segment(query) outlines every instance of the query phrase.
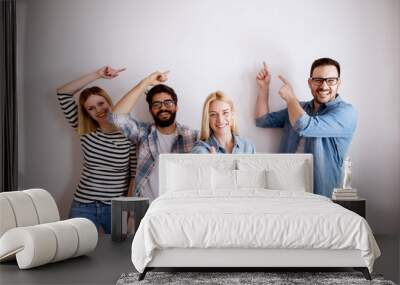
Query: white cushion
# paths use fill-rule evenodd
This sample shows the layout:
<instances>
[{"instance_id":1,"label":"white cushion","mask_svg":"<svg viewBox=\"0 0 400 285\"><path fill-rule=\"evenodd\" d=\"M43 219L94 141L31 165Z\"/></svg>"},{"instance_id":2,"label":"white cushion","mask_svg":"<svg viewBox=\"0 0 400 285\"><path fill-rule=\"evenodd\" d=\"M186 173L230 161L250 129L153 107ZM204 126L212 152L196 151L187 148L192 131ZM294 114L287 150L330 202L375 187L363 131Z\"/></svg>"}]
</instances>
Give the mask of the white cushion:
<instances>
[{"instance_id":1,"label":"white cushion","mask_svg":"<svg viewBox=\"0 0 400 285\"><path fill-rule=\"evenodd\" d=\"M74 219L65 220L65 222L70 224L74 227L78 234L78 247L73 257L79 256L87 253L94 250L96 248L98 240L98 234L97 229L93 222L85 218L72 218Z\"/></svg>"},{"instance_id":2,"label":"white cushion","mask_svg":"<svg viewBox=\"0 0 400 285\"><path fill-rule=\"evenodd\" d=\"M216 191L226 190L233 191L231 190L236 190L237 181L236 180L236 170L227 169L215 168L213 166L212 173L212 177L208 178L213 181L212 182L212 188Z\"/></svg>"},{"instance_id":3,"label":"white cushion","mask_svg":"<svg viewBox=\"0 0 400 285\"><path fill-rule=\"evenodd\" d=\"M238 170L236 171L237 175L237 186L239 189L242 188L267 188L267 182L266 171L267 170L264 169L260 170Z\"/></svg>"},{"instance_id":4,"label":"white cushion","mask_svg":"<svg viewBox=\"0 0 400 285\"><path fill-rule=\"evenodd\" d=\"M6 198L2 195L0 195L0 237L7 231L17 226L16 221L13 210L10 203L7 198Z\"/></svg>"},{"instance_id":5,"label":"white cushion","mask_svg":"<svg viewBox=\"0 0 400 285\"><path fill-rule=\"evenodd\" d=\"M59 221L60 218L57 206L51 195L46 190L40 189L28 189L30 190L5 192L0 193L0 212L2 218L0 222L0 237L8 230L15 227L28 226L45 223Z\"/></svg>"},{"instance_id":6,"label":"white cushion","mask_svg":"<svg viewBox=\"0 0 400 285\"><path fill-rule=\"evenodd\" d=\"M8 200L12 209L14 214L17 227L35 225L39 223L37 212L32 200L29 195L21 191L14 191L10 192L4 192L0 194Z\"/></svg>"},{"instance_id":7,"label":"white cushion","mask_svg":"<svg viewBox=\"0 0 400 285\"><path fill-rule=\"evenodd\" d=\"M73 257L85 254L95 249L98 239L97 230L95 226L90 220L83 218L75 218L73 219L26 227L18 227L7 231L0 239L0 261L7 260L16 256L17 262L20 269L26 269L36 267L50 262L54 262Z\"/></svg>"},{"instance_id":8,"label":"white cushion","mask_svg":"<svg viewBox=\"0 0 400 285\"><path fill-rule=\"evenodd\" d=\"M55 262L69 258L75 255L78 248L78 244L79 240L77 231L73 228L71 228L71 224L66 221L60 221L58 222L43 224L43 226L49 228L53 233L56 236L57 244L58 245L54 256L51 262Z\"/></svg>"},{"instance_id":9,"label":"white cushion","mask_svg":"<svg viewBox=\"0 0 400 285\"><path fill-rule=\"evenodd\" d=\"M238 166L239 170L246 170L251 171L265 169L266 171L266 179L267 183L266 188L274 190L306 191L311 190L312 188L312 181L308 181L310 176L310 168L307 162L302 159L297 160L293 159L283 159L282 158L275 160L250 159L244 160L238 160Z\"/></svg>"},{"instance_id":10,"label":"white cushion","mask_svg":"<svg viewBox=\"0 0 400 285\"><path fill-rule=\"evenodd\" d=\"M168 172L167 183L166 187L167 191L182 191L194 189L212 189L212 179L211 181L212 172L211 167L207 166L200 165L189 165L177 163L170 163L168 166Z\"/></svg>"},{"instance_id":11,"label":"white cushion","mask_svg":"<svg viewBox=\"0 0 400 285\"><path fill-rule=\"evenodd\" d=\"M42 265L51 262L56 253L57 245L57 240L52 230L42 225L35 225L37 226L21 227L17 227L6 232L0 239L0 260L7 258L7 260L16 256L17 262L20 269L26 269Z\"/></svg>"},{"instance_id":12,"label":"white cushion","mask_svg":"<svg viewBox=\"0 0 400 285\"><path fill-rule=\"evenodd\" d=\"M37 222L40 224L54 222L60 220L59 213L56 203L51 195L48 191L41 189L29 189L22 192L28 194L34 203L34 204L39 221Z\"/></svg>"},{"instance_id":13,"label":"white cushion","mask_svg":"<svg viewBox=\"0 0 400 285\"><path fill-rule=\"evenodd\" d=\"M306 191L308 184L304 175L303 169L299 167L299 168L292 169L284 171L271 170L267 171L267 178L268 184L267 189L277 190L300 191Z\"/></svg>"}]
</instances>

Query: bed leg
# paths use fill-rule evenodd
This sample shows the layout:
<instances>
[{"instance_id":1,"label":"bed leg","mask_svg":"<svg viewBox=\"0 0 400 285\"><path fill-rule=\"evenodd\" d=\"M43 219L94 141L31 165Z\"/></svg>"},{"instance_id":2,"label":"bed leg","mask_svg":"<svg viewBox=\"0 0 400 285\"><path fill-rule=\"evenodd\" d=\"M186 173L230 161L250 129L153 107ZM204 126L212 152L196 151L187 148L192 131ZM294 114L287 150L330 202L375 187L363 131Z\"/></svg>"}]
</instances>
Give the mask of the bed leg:
<instances>
[{"instance_id":1,"label":"bed leg","mask_svg":"<svg viewBox=\"0 0 400 285\"><path fill-rule=\"evenodd\" d=\"M139 274L138 281L140 281L144 279L146 274L148 270L146 267L143 272Z\"/></svg>"},{"instance_id":2,"label":"bed leg","mask_svg":"<svg viewBox=\"0 0 400 285\"><path fill-rule=\"evenodd\" d=\"M362 272L366 280L372 280L371 276L367 267L358 267L353 269L356 269L354 270L360 271Z\"/></svg>"}]
</instances>

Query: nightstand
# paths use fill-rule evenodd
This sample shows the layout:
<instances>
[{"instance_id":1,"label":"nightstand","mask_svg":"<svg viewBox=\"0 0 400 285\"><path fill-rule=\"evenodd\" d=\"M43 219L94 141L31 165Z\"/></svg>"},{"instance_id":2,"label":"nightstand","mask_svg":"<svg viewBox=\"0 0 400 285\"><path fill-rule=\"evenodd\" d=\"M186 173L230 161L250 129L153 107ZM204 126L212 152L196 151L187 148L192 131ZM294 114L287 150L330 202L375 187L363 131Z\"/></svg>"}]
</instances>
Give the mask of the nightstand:
<instances>
[{"instance_id":1,"label":"nightstand","mask_svg":"<svg viewBox=\"0 0 400 285\"><path fill-rule=\"evenodd\" d=\"M366 218L366 199L360 198L352 200L342 200L332 199L333 202L338 204L347 209L352 211L356 213L364 218Z\"/></svg>"},{"instance_id":2,"label":"nightstand","mask_svg":"<svg viewBox=\"0 0 400 285\"><path fill-rule=\"evenodd\" d=\"M119 197L111 199L111 211L112 209L111 218L112 221L111 226L111 235L112 241L122 241L127 239L128 233L128 226L127 222L128 218L128 213L133 213L134 224L133 235L137 229L149 206L149 198L141 197Z\"/></svg>"}]
</instances>

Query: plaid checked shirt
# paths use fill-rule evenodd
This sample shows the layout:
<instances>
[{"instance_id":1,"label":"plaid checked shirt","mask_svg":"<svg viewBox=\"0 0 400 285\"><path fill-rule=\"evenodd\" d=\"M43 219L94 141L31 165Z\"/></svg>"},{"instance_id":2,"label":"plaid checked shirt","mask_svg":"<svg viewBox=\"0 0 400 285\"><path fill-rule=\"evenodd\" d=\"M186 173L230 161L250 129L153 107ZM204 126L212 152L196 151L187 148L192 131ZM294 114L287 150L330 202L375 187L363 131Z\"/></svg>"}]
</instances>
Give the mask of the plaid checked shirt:
<instances>
[{"instance_id":1,"label":"plaid checked shirt","mask_svg":"<svg viewBox=\"0 0 400 285\"><path fill-rule=\"evenodd\" d=\"M136 196L141 196L141 190L155 166L156 161L159 157L159 153L157 141L158 140L155 123L140 122L133 118L131 114L117 114L109 112L108 115L108 121L120 128L124 135L134 143L137 144L137 167L135 181L135 192ZM172 153L190 153L194 144L197 140L198 135L198 131L189 129L188 127L176 123L178 136L172 147Z\"/></svg>"}]
</instances>

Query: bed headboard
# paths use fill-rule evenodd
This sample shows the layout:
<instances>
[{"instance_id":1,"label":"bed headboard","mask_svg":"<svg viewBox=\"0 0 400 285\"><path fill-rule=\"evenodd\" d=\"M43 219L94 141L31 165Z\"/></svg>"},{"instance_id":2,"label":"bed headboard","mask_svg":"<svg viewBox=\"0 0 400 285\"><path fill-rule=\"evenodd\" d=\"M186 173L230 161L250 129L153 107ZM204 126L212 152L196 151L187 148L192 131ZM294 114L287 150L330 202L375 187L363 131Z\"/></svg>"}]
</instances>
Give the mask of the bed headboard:
<instances>
[{"instance_id":1,"label":"bed headboard","mask_svg":"<svg viewBox=\"0 0 400 285\"><path fill-rule=\"evenodd\" d=\"M211 180L211 175L204 172L208 169L217 169L219 173L228 172L232 170L248 171L249 174L259 171L264 171L268 175L268 179L273 187L266 187L273 189L279 187L275 185L280 183L291 190L300 190L313 193L313 158L312 154L160 154L159 167L159 195L171 190L171 185L177 185L186 180L185 184L190 183L190 179L187 173L187 169L195 169L203 171L202 177L209 177L209 179L201 179L200 183L203 183L202 187L209 187L205 184Z\"/></svg>"}]
</instances>

